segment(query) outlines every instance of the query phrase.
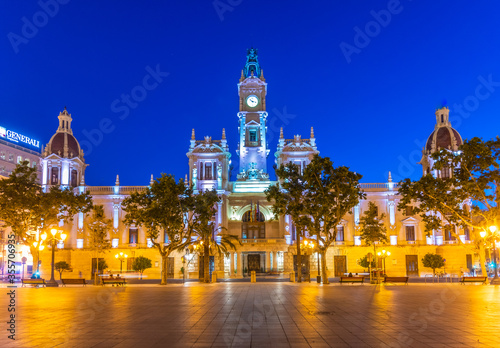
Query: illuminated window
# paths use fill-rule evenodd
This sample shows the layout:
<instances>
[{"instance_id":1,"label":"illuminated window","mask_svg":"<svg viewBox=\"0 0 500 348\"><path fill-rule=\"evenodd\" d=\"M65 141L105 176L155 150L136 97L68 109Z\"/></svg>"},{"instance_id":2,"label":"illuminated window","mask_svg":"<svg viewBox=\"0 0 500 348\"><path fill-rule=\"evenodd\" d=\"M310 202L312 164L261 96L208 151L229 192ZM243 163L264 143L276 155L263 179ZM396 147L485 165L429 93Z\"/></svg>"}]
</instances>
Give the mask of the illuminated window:
<instances>
[{"instance_id":1,"label":"illuminated window","mask_svg":"<svg viewBox=\"0 0 500 348\"><path fill-rule=\"evenodd\" d=\"M37 167L37 162L35 161L32 162L32 167L35 168Z\"/></svg>"},{"instance_id":2,"label":"illuminated window","mask_svg":"<svg viewBox=\"0 0 500 348\"><path fill-rule=\"evenodd\" d=\"M470 241L470 231L468 227L465 227L464 230L465 239L466 241Z\"/></svg>"},{"instance_id":3,"label":"illuminated window","mask_svg":"<svg viewBox=\"0 0 500 348\"><path fill-rule=\"evenodd\" d=\"M147 247L149 248L153 247L153 243L150 238L147 238Z\"/></svg>"},{"instance_id":4,"label":"illuminated window","mask_svg":"<svg viewBox=\"0 0 500 348\"><path fill-rule=\"evenodd\" d=\"M17 164L20 164L22 161L22 156L17 156Z\"/></svg>"},{"instance_id":5,"label":"illuminated window","mask_svg":"<svg viewBox=\"0 0 500 348\"><path fill-rule=\"evenodd\" d=\"M112 248L118 248L119 243L119 239L118 238L114 238L113 240L112 238Z\"/></svg>"},{"instance_id":6,"label":"illuminated window","mask_svg":"<svg viewBox=\"0 0 500 348\"><path fill-rule=\"evenodd\" d=\"M252 142L256 142L257 140L257 134L256 130L250 130L249 135L249 141Z\"/></svg>"},{"instance_id":7,"label":"illuminated window","mask_svg":"<svg viewBox=\"0 0 500 348\"><path fill-rule=\"evenodd\" d=\"M62 249L64 248L64 242L62 241L57 243L57 248Z\"/></svg>"},{"instance_id":8,"label":"illuminated window","mask_svg":"<svg viewBox=\"0 0 500 348\"><path fill-rule=\"evenodd\" d=\"M51 180L51 185L57 185L58 183L59 176L59 172L58 168L54 167L53 169L52 167Z\"/></svg>"},{"instance_id":9,"label":"illuminated window","mask_svg":"<svg viewBox=\"0 0 500 348\"><path fill-rule=\"evenodd\" d=\"M409 241L415 241L415 226L407 226L405 227L406 233L406 240Z\"/></svg>"},{"instance_id":10,"label":"illuminated window","mask_svg":"<svg viewBox=\"0 0 500 348\"><path fill-rule=\"evenodd\" d=\"M85 239L77 239L76 242L77 242L76 246L78 249L82 249L83 248L84 240Z\"/></svg>"},{"instance_id":11,"label":"illuminated window","mask_svg":"<svg viewBox=\"0 0 500 348\"><path fill-rule=\"evenodd\" d=\"M134 244L138 243L138 229L136 228L130 228L129 231L129 242L130 244Z\"/></svg>"},{"instance_id":12,"label":"illuminated window","mask_svg":"<svg viewBox=\"0 0 500 348\"><path fill-rule=\"evenodd\" d=\"M341 242L345 241L344 240L344 226L340 226L342 225L338 226L337 227L336 241Z\"/></svg>"},{"instance_id":13,"label":"illuminated window","mask_svg":"<svg viewBox=\"0 0 500 348\"><path fill-rule=\"evenodd\" d=\"M390 244L393 245L397 245L397 236L395 235L391 235L390 238Z\"/></svg>"},{"instance_id":14,"label":"illuminated window","mask_svg":"<svg viewBox=\"0 0 500 348\"><path fill-rule=\"evenodd\" d=\"M282 272L284 271L284 252L282 251L278 251L277 254L277 271Z\"/></svg>"},{"instance_id":15,"label":"illuminated window","mask_svg":"<svg viewBox=\"0 0 500 348\"><path fill-rule=\"evenodd\" d=\"M14 155L13 154L9 154L9 161L12 162L14 161Z\"/></svg>"},{"instance_id":16,"label":"illuminated window","mask_svg":"<svg viewBox=\"0 0 500 348\"><path fill-rule=\"evenodd\" d=\"M354 245L356 246L360 246L361 244L361 236L354 236Z\"/></svg>"},{"instance_id":17,"label":"illuminated window","mask_svg":"<svg viewBox=\"0 0 500 348\"><path fill-rule=\"evenodd\" d=\"M210 162L205 162L205 175L204 179L207 180L212 180L212 163Z\"/></svg>"},{"instance_id":18,"label":"illuminated window","mask_svg":"<svg viewBox=\"0 0 500 348\"><path fill-rule=\"evenodd\" d=\"M1 151L3 152L0 152L0 158L3 160L5 160L6 157L5 152Z\"/></svg>"}]
</instances>

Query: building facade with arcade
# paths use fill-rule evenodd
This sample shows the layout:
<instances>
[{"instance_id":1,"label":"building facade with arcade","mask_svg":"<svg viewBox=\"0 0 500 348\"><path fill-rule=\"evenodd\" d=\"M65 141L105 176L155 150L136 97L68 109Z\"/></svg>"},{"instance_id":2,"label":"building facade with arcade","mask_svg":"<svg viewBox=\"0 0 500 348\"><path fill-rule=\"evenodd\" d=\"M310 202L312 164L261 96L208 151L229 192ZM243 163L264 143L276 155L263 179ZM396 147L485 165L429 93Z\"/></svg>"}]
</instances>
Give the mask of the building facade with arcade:
<instances>
[{"instance_id":1,"label":"building facade with arcade","mask_svg":"<svg viewBox=\"0 0 500 348\"><path fill-rule=\"evenodd\" d=\"M266 100L268 86L255 49L250 49L238 85L238 109L235 116L238 121L238 144L236 150L237 160L233 161L226 137L226 129L222 128L220 140L210 136L198 137L194 128L187 144L188 180L196 192L215 188L222 199L216 213L216 224L230 234L237 236L242 244L236 250L222 256L214 255L213 270L219 277L241 277L250 272L279 274L293 272L297 238L291 216L274 216L264 191L276 182L270 180L267 159L271 152L267 137L267 122L268 116ZM447 260L445 272L457 274L479 268L478 261L468 230L457 230L458 240L448 227L426 234L422 221L409 210L402 212L397 209L399 199L397 183L393 182L390 173L385 183L362 183L361 188L366 192L366 198L345 217L337 228L337 240L326 254L328 271L331 277L364 271L357 261L374 250L360 238L359 221L369 202L375 203L380 214L385 213L384 223L388 232L388 244L376 246L392 253L385 261L387 273L396 276L421 276L433 272L423 267L421 259L428 252L442 254ZM59 125L56 133L42 151L40 163L42 185L46 188L52 185L71 187L78 192L90 191L95 204L103 205L106 214L114 223L109 235L113 250L98 257L105 258L111 272L116 273L122 263L114 256L121 252L128 256L122 271L130 270L134 257L145 256L153 260L153 267L145 272L147 277L158 278L164 271L172 278L182 278L181 267L186 270L190 278L199 278L201 270L196 255L179 252L171 256L168 270L161 270L161 256L148 239L144 228L125 225L121 201L133 192L145 190L149 182L136 186L121 186L118 175L113 186L90 186L85 181L86 165L83 152L71 129L72 116L65 110L59 114ZM79 213L70 224L60 226L68 235L67 241L59 244L55 259L67 261L72 267L73 274L67 276L90 278L96 256L89 250L86 226L89 217ZM285 137L286 130L281 129L274 157L276 166L290 162L305 167L319 150L312 126L309 138L298 135ZM456 150L462 142L460 135L450 125L448 108L436 109L436 125L427 142L421 162L424 174L432 170L431 153L441 148ZM49 274L50 252L41 254L43 274ZM307 256L312 275L317 271L317 255L313 253ZM451 173L435 172L436 176L445 177Z\"/></svg>"}]
</instances>

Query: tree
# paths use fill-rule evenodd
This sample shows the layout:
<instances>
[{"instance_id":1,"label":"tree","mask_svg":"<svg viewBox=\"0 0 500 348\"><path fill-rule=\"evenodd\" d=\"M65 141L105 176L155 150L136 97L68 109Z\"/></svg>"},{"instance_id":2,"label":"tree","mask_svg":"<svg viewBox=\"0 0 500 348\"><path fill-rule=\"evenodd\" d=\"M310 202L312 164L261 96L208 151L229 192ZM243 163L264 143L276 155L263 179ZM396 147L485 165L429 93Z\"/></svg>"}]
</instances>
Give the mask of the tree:
<instances>
[{"instance_id":1,"label":"tree","mask_svg":"<svg viewBox=\"0 0 500 348\"><path fill-rule=\"evenodd\" d=\"M141 278L142 279L143 272L147 269L152 267L152 262L150 259L143 256L138 256L140 257L135 258L133 264L132 263L132 268L135 272L136 271L140 272Z\"/></svg>"},{"instance_id":2,"label":"tree","mask_svg":"<svg viewBox=\"0 0 500 348\"><path fill-rule=\"evenodd\" d=\"M124 222L129 225L141 226L146 229L146 236L151 240L153 247L157 249L162 258L162 272L161 285L167 285L168 258L173 251L185 248L191 242L188 240L189 232L189 221L186 217L192 204L192 189L186 186L186 183L181 178L177 183L173 175L162 174L161 178L158 178L148 187L142 192L134 192L127 198L123 200L122 205L123 209L126 213ZM163 241L160 237L163 233L165 237Z\"/></svg>"},{"instance_id":3,"label":"tree","mask_svg":"<svg viewBox=\"0 0 500 348\"><path fill-rule=\"evenodd\" d=\"M434 165L431 171L439 171L452 169L452 175L448 178L436 178L430 173L415 181L408 179L403 180L399 185L399 192L402 198L398 205L398 209L404 209L408 206L414 206L414 213L420 215L424 223L427 234L431 234L433 230L438 230L449 224L451 228L451 232L459 244L463 244L455 228L467 228L473 233L474 241L473 247L479 249L482 273L486 275L484 241L479 237L479 232L493 225L499 226L500 202L500 138L485 141L476 137L464 142L456 152L443 149L431 155Z\"/></svg>"},{"instance_id":4,"label":"tree","mask_svg":"<svg viewBox=\"0 0 500 348\"><path fill-rule=\"evenodd\" d=\"M108 268L109 268L107 263L106 260L102 259L99 259L98 264L98 269L101 270L101 274L102 273Z\"/></svg>"},{"instance_id":5,"label":"tree","mask_svg":"<svg viewBox=\"0 0 500 348\"><path fill-rule=\"evenodd\" d=\"M6 179L0 181L0 220L3 220L6 227L10 227L19 241L29 246L34 259L33 263L38 265L38 251L33 245L39 233L49 232L51 226L58 225L61 220L65 223L72 221L75 214L80 213L86 213L92 208L92 198L88 192L76 194L69 188L62 189L58 186L53 186L45 193L38 181L36 168L29 167L29 161L22 161Z\"/></svg>"},{"instance_id":6,"label":"tree","mask_svg":"<svg viewBox=\"0 0 500 348\"><path fill-rule=\"evenodd\" d=\"M445 261L441 255L431 253L427 253L422 259L423 266L426 267L431 268L433 271L433 277L435 277L436 269L443 267L444 267L445 263Z\"/></svg>"},{"instance_id":7,"label":"tree","mask_svg":"<svg viewBox=\"0 0 500 348\"><path fill-rule=\"evenodd\" d=\"M97 205L92 207L92 216L90 220L87 224L89 249L95 252L97 260L99 260L99 255L103 252L108 251L111 247L111 243L108 238L108 234L112 227L112 220L105 217L104 209L102 205ZM97 277L100 268L100 260L97 264L97 268L94 274L94 284L97 285L98 284Z\"/></svg>"},{"instance_id":8,"label":"tree","mask_svg":"<svg viewBox=\"0 0 500 348\"><path fill-rule=\"evenodd\" d=\"M304 217L309 234L316 237L317 241L317 249L321 257L322 278L324 284L329 284L326 268L326 252L332 243L336 240L337 228L346 214L351 213L352 210L365 195L360 189L359 182L362 176L351 171L347 167L343 166L335 168L332 161L327 157L323 158L316 154L312 160L303 171L303 180L305 188L304 197Z\"/></svg>"},{"instance_id":9,"label":"tree","mask_svg":"<svg viewBox=\"0 0 500 348\"><path fill-rule=\"evenodd\" d=\"M372 267L370 268L374 268L376 267L376 263L373 259L371 262L368 260L369 256L368 254L362 258L358 260L358 264L362 267L366 269Z\"/></svg>"},{"instance_id":10,"label":"tree","mask_svg":"<svg viewBox=\"0 0 500 348\"><path fill-rule=\"evenodd\" d=\"M65 271L69 271L71 268L69 264L65 261L60 261L54 264L54 266L55 270L59 272L60 276L60 280L62 277L62 273Z\"/></svg>"},{"instance_id":11,"label":"tree","mask_svg":"<svg viewBox=\"0 0 500 348\"><path fill-rule=\"evenodd\" d=\"M386 228L382 220L385 218L385 214L378 215L378 207L372 202L368 202L368 209L360 218L360 235L361 239L365 241L367 245L373 245L374 251L374 255L376 255L376 246L375 242L383 243L387 242Z\"/></svg>"},{"instance_id":12,"label":"tree","mask_svg":"<svg viewBox=\"0 0 500 348\"><path fill-rule=\"evenodd\" d=\"M302 263L300 245L304 230L309 220L305 215L305 192L306 190L304 180L300 168L295 164L290 162L285 165L282 165L275 170L279 182L265 190L266 197L268 201L273 203L272 210L275 216L286 215L290 215L296 228L296 242L297 252L296 265L298 272L298 282L302 281L301 267Z\"/></svg>"},{"instance_id":13,"label":"tree","mask_svg":"<svg viewBox=\"0 0 500 348\"><path fill-rule=\"evenodd\" d=\"M236 243L241 244L236 236L225 234L218 234L223 229L217 226L214 217L217 211L217 205L220 201L220 198L215 190L204 191L192 196L192 200L190 226L190 235L188 239L191 245L191 249L198 252L198 254L203 256L204 268L204 283L210 283L209 264L209 256L217 254L221 256L228 253L231 250L236 250ZM196 244L201 246L196 249L192 247Z\"/></svg>"}]
</instances>

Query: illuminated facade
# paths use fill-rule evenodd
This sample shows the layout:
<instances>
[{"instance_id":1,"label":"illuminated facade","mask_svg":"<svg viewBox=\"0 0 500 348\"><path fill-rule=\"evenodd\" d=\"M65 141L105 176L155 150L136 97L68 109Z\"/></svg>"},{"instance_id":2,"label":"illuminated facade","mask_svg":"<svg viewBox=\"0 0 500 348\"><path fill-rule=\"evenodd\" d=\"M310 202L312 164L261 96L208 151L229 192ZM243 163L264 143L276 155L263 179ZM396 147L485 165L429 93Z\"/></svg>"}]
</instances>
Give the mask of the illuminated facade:
<instances>
[{"instance_id":1,"label":"illuminated facade","mask_svg":"<svg viewBox=\"0 0 500 348\"><path fill-rule=\"evenodd\" d=\"M222 257L215 255L214 268L219 277L240 277L248 271L285 273L293 271L296 237L294 224L289 216L275 217L263 191L275 182L270 180L266 160L270 152L267 136L267 115L266 106L267 84L255 50L250 48L238 85L239 109L237 113L239 138L236 152L239 158L234 165L223 128L220 141L208 136L197 139L193 128L188 150L189 182L197 192L215 188L222 199L215 218L217 225L224 228L225 232L238 236L242 244L236 251ZM397 184L392 181L390 174L386 183L361 183L368 197L346 215L337 229L337 240L327 253L327 266L331 277L350 272L364 272L357 262L374 248L366 245L359 237L359 219L368 206L368 202L375 203L380 214L384 212L389 244L377 247L392 251L386 261L387 273L397 276L405 275L416 276L433 273L431 269L423 268L421 258L429 252L442 254L447 261L446 272L459 274L462 269L467 272L477 265L474 247L470 240L468 231L457 231L460 236L458 241L444 228L427 237L420 217L412 215L411 209L403 212L397 210L398 201ZM125 268L130 270L134 257L143 255L153 260L153 268L146 271L146 275L153 278L161 276L161 257L151 245L143 228L125 225L121 201L135 191L145 190L146 186L121 186L117 175L115 185L98 187L86 185L84 178L86 164L80 147L71 130L71 117L65 109L59 116L59 128L43 151L42 166L42 184L46 187L53 185L69 186L80 192L87 191L91 193L95 204L103 205L106 215L113 220L113 228L109 235L113 248L104 257L113 273L120 268L120 262L114 256L118 251L129 255ZM87 249L86 216L79 214L70 225L60 227L68 231L68 238L56 255L57 260L65 260L73 266L73 277L83 276L89 279L92 269L91 255ZM315 154L319 154L313 128L307 140L298 134L287 140L281 128L274 160L278 166L291 161L302 167L306 166ZM445 108L436 111L437 124L427 143L421 162L425 173L432 165L429 161L429 154L439 148L449 148L454 151L462 142L460 135L452 129L448 119L449 110ZM181 278L180 268L184 266L192 279L200 274L197 257L188 257L192 262L182 264L183 253L172 254L168 277ZM42 272L49 272L49 253L42 253ZM309 260L312 272L316 272L317 256L312 254ZM159 242L167 242L164 235ZM231 171L236 181L231 181Z\"/></svg>"}]
</instances>

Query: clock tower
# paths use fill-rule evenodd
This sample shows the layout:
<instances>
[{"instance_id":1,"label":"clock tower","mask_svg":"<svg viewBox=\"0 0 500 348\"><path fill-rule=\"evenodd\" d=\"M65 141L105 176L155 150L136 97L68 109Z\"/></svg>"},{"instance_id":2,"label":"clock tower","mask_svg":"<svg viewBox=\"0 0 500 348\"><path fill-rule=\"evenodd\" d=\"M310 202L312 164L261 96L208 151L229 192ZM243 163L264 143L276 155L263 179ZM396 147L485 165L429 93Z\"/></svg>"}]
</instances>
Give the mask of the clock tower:
<instances>
[{"instance_id":1,"label":"clock tower","mask_svg":"<svg viewBox=\"0 0 500 348\"><path fill-rule=\"evenodd\" d=\"M263 72L258 61L258 54L257 49L252 48L247 50L247 60L238 84L239 100L239 110L238 114L239 124L239 142L237 152L240 158L240 163L239 172L237 176L238 181L253 180L269 180L266 161L270 151L267 146L266 131L267 129L266 124L268 114L266 110L266 104L267 84L264 78Z\"/></svg>"}]
</instances>

